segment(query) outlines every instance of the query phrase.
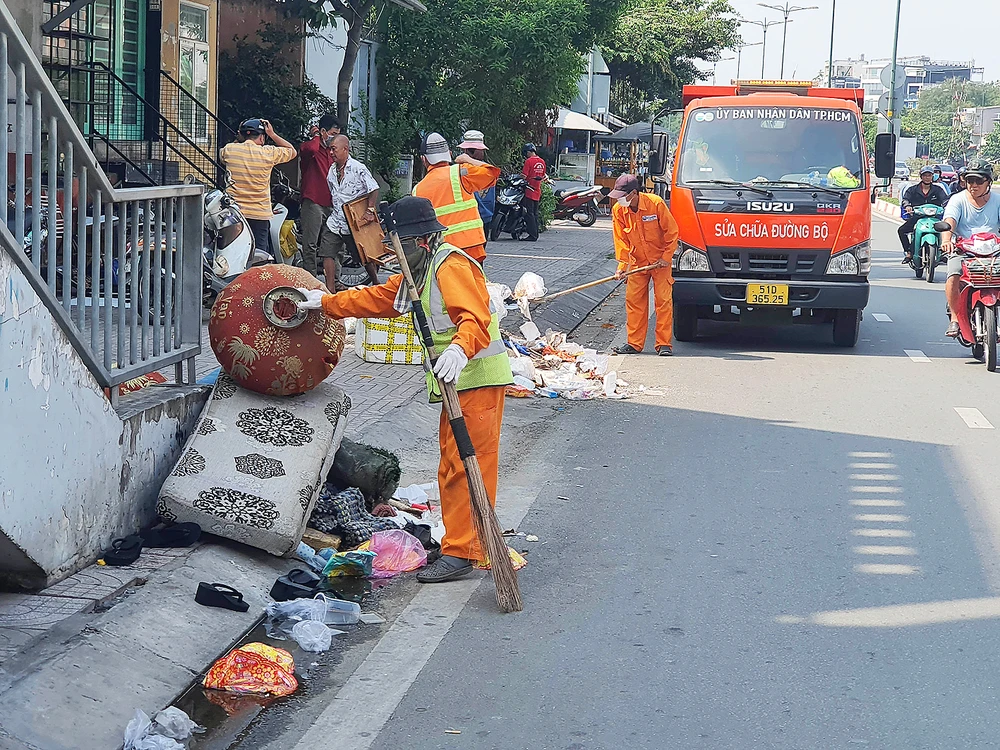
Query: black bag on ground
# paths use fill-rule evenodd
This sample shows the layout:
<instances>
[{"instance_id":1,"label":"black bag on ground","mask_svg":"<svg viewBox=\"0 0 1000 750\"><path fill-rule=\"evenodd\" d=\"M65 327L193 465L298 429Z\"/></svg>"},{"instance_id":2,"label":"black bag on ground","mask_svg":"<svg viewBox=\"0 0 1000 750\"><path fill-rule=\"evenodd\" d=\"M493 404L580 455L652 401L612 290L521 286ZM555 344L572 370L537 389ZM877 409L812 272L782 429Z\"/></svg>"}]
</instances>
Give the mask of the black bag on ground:
<instances>
[{"instance_id":1,"label":"black bag on ground","mask_svg":"<svg viewBox=\"0 0 1000 750\"><path fill-rule=\"evenodd\" d=\"M344 439L335 457L334 463L328 475L328 481L341 488L355 487L360 489L365 498L368 510L375 504L385 501L392 497L398 486L401 474L399 459L395 454L383 449Z\"/></svg>"}]
</instances>

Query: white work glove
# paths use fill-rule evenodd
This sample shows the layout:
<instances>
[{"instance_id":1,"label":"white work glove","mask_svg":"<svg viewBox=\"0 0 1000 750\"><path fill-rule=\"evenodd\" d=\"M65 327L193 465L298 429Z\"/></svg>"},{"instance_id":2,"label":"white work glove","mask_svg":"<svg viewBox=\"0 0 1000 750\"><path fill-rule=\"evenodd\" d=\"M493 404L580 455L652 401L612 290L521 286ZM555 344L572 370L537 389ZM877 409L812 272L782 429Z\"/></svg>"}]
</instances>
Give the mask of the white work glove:
<instances>
[{"instance_id":1,"label":"white work glove","mask_svg":"<svg viewBox=\"0 0 1000 750\"><path fill-rule=\"evenodd\" d=\"M460 374L467 364L469 360L462 348L458 345L453 343L448 346L441 354L438 358L433 372L445 383L452 384L457 382Z\"/></svg>"},{"instance_id":2,"label":"white work glove","mask_svg":"<svg viewBox=\"0 0 1000 750\"><path fill-rule=\"evenodd\" d=\"M308 290L304 288L297 288L297 290L307 298L303 301L297 302L297 309L306 310L322 309L322 300L326 293L322 290Z\"/></svg>"}]
</instances>

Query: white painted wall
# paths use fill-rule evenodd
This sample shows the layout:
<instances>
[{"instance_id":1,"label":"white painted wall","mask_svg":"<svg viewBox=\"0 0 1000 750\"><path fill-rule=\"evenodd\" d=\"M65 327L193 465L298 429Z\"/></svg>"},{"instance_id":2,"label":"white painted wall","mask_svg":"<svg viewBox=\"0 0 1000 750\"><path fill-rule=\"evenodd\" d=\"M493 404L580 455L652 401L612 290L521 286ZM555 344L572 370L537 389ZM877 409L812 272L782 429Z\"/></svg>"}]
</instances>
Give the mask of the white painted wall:
<instances>
[{"instance_id":1,"label":"white painted wall","mask_svg":"<svg viewBox=\"0 0 1000 750\"><path fill-rule=\"evenodd\" d=\"M188 388L176 391L178 397L141 412L123 422L60 328L5 251L0 250L0 497L0 585L13 582L34 585L52 582L92 562L114 540L153 522L156 495L165 476L172 469L205 399L204 389ZM149 399L149 393L122 397L123 404Z\"/></svg>"}]
</instances>

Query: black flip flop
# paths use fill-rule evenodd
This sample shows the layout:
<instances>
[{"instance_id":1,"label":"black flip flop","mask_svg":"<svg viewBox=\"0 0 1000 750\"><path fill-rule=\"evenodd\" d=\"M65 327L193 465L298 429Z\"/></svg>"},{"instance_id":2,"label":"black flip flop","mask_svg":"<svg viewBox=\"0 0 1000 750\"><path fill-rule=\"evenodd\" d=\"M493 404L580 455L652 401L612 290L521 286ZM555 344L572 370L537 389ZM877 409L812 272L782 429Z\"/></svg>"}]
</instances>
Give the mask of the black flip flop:
<instances>
[{"instance_id":1,"label":"black flip flop","mask_svg":"<svg viewBox=\"0 0 1000 750\"><path fill-rule=\"evenodd\" d=\"M145 547L154 548L176 548L189 547L200 539L201 527L196 523L186 523L178 523L167 527L151 529L141 533Z\"/></svg>"},{"instance_id":2,"label":"black flip flop","mask_svg":"<svg viewBox=\"0 0 1000 750\"><path fill-rule=\"evenodd\" d=\"M110 548L104 553L103 558L105 564L109 566L128 566L135 562L140 556L143 545L143 541L141 537L137 535L131 535L124 538L114 540Z\"/></svg>"},{"instance_id":3,"label":"black flip flop","mask_svg":"<svg viewBox=\"0 0 1000 750\"><path fill-rule=\"evenodd\" d=\"M276 601L287 601L299 598L311 598L317 592L322 581L321 577L315 573L306 569L296 568L276 580L270 592L270 597Z\"/></svg>"},{"instance_id":4,"label":"black flip flop","mask_svg":"<svg viewBox=\"0 0 1000 750\"><path fill-rule=\"evenodd\" d=\"M248 612L249 604L243 600L243 595L232 587L218 583L210 583L200 582L195 597L196 602L205 606L222 608L240 612Z\"/></svg>"}]
</instances>

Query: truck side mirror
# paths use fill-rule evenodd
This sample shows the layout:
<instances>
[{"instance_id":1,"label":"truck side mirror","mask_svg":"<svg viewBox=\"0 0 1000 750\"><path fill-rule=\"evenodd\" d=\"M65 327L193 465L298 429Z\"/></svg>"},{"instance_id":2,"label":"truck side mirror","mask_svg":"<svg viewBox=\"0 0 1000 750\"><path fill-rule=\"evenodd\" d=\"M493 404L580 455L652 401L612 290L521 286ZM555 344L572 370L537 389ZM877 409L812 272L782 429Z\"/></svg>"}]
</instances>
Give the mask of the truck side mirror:
<instances>
[{"instance_id":1,"label":"truck side mirror","mask_svg":"<svg viewBox=\"0 0 1000 750\"><path fill-rule=\"evenodd\" d=\"M895 171L895 159L896 141L895 136L891 133L878 133L875 138L874 154L875 158L875 173L878 178L893 178Z\"/></svg>"},{"instance_id":2,"label":"truck side mirror","mask_svg":"<svg viewBox=\"0 0 1000 750\"><path fill-rule=\"evenodd\" d=\"M651 140L651 147L648 164L649 168L649 173L651 177L663 177L667 175L669 148L669 135L665 133L657 133L653 132Z\"/></svg>"}]
</instances>

